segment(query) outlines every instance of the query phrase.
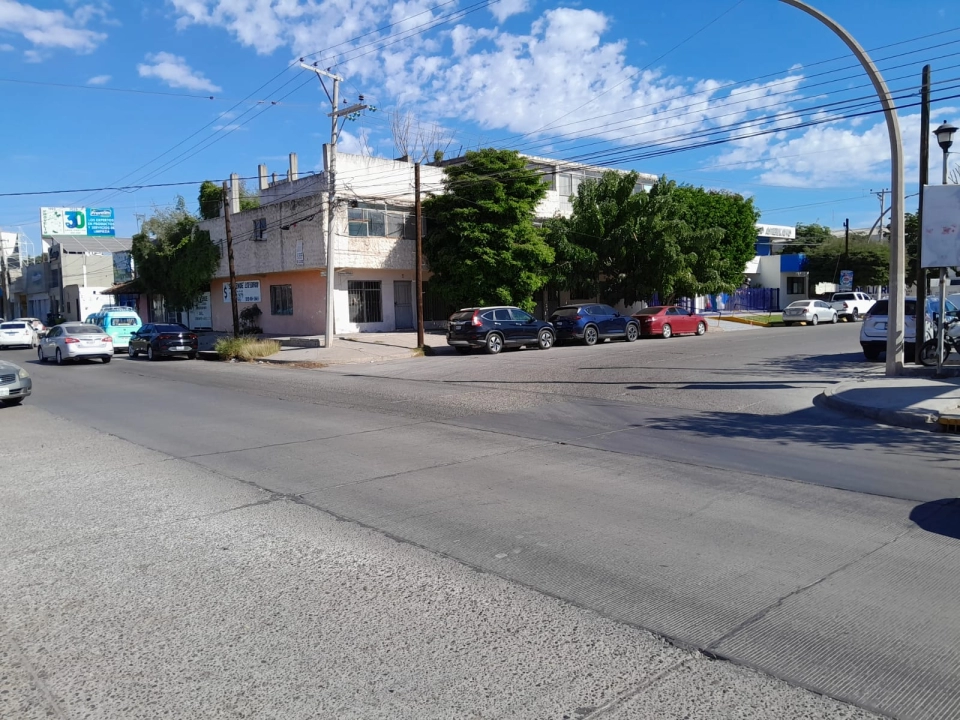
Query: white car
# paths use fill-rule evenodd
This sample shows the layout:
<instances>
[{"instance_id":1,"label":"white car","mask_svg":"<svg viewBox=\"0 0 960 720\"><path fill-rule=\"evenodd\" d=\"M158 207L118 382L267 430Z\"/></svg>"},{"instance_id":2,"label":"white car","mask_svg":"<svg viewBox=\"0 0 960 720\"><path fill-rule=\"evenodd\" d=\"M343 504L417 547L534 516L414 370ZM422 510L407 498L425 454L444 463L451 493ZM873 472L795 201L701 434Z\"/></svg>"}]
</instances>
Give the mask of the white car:
<instances>
[{"instance_id":1,"label":"white car","mask_svg":"<svg viewBox=\"0 0 960 720\"><path fill-rule=\"evenodd\" d=\"M837 310L838 314L841 319L849 319L857 321L868 312L876 300L866 293L856 291L850 292L841 292L833 294L830 305Z\"/></svg>"},{"instance_id":2,"label":"white car","mask_svg":"<svg viewBox=\"0 0 960 720\"><path fill-rule=\"evenodd\" d=\"M864 317L864 321L860 332L860 343L866 360L877 360L881 352L885 352L888 326L889 300L885 298L876 302ZM905 310L904 327L904 357L907 362L912 362L915 357L917 298L908 296L904 301ZM938 297L927 297L925 315L926 320L923 335L923 342L936 336L934 317L938 312ZM946 303L947 314L954 317L959 313L957 307L948 299Z\"/></svg>"},{"instance_id":3,"label":"white car","mask_svg":"<svg viewBox=\"0 0 960 720\"><path fill-rule=\"evenodd\" d=\"M39 343L38 356L40 362L45 362L49 359L54 359L61 365L68 361L83 358L98 358L108 364L112 359L114 351L112 338L98 326L80 323L65 323L51 328Z\"/></svg>"},{"instance_id":4,"label":"white car","mask_svg":"<svg viewBox=\"0 0 960 720\"><path fill-rule=\"evenodd\" d=\"M24 320L18 320L0 323L0 349L11 347L36 347L38 341L37 334L30 323Z\"/></svg>"},{"instance_id":5,"label":"white car","mask_svg":"<svg viewBox=\"0 0 960 720\"><path fill-rule=\"evenodd\" d=\"M820 321L838 323L838 311L825 302L818 300L802 300L793 302L783 310L782 317L784 325L789 326L803 321L809 325L817 325Z\"/></svg>"}]
</instances>

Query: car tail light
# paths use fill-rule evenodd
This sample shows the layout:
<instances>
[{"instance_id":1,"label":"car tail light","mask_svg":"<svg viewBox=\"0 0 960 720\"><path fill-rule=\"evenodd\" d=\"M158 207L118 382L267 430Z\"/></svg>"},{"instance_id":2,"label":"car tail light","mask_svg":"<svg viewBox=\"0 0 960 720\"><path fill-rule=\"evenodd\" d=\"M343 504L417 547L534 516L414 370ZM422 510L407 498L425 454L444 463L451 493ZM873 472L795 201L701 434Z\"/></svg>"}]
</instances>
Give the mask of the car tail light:
<instances>
[{"instance_id":1,"label":"car tail light","mask_svg":"<svg viewBox=\"0 0 960 720\"><path fill-rule=\"evenodd\" d=\"M176 339L176 336L168 334L163 334L159 336L158 335L158 340L167 340Z\"/></svg>"},{"instance_id":2,"label":"car tail light","mask_svg":"<svg viewBox=\"0 0 960 720\"><path fill-rule=\"evenodd\" d=\"M579 314L576 314L573 319L576 321L579 321L583 319L583 316Z\"/></svg>"},{"instance_id":3,"label":"car tail light","mask_svg":"<svg viewBox=\"0 0 960 720\"><path fill-rule=\"evenodd\" d=\"M112 337L108 335L109 336L105 336L102 340L102 342L108 343L112 343L113 341Z\"/></svg>"},{"instance_id":4,"label":"car tail light","mask_svg":"<svg viewBox=\"0 0 960 720\"><path fill-rule=\"evenodd\" d=\"M479 311L475 311L471 319L471 326L478 327L482 326L482 320L479 315Z\"/></svg>"},{"instance_id":5,"label":"car tail light","mask_svg":"<svg viewBox=\"0 0 960 720\"><path fill-rule=\"evenodd\" d=\"M846 309L850 308L849 307L847 303L848 302L844 302L843 304L843 308Z\"/></svg>"},{"instance_id":6,"label":"car tail light","mask_svg":"<svg viewBox=\"0 0 960 720\"><path fill-rule=\"evenodd\" d=\"M79 340L75 338L71 337L67 337L63 340L66 344L70 344L79 343Z\"/></svg>"}]
</instances>

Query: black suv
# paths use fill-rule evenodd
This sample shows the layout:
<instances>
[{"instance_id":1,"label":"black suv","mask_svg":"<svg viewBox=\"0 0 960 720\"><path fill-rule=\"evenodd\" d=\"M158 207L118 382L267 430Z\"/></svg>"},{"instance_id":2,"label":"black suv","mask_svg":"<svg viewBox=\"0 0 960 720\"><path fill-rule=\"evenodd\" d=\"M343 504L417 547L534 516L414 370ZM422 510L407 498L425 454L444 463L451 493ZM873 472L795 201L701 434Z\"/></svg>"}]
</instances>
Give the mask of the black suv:
<instances>
[{"instance_id":1,"label":"black suv","mask_svg":"<svg viewBox=\"0 0 960 720\"><path fill-rule=\"evenodd\" d=\"M541 349L548 349L554 345L556 337L554 329L549 323L541 321L519 308L507 306L466 308L455 313L450 317L448 325L447 341L457 352L467 353L474 348L484 348L488 354L496 354L506 347L519 347L527 345L536 345Z\"/></svg>"}]
</instances>

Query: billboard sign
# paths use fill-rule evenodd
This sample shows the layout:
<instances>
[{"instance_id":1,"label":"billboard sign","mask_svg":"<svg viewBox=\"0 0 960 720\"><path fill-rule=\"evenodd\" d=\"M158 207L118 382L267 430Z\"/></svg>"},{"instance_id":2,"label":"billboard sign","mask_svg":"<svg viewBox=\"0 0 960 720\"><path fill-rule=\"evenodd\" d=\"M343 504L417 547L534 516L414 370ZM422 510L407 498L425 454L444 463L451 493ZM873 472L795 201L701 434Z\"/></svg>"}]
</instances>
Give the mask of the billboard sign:
<instances>
[{"instance_id":1,"label":"billboard sign","mask_svg":"<svg viewBox=\"0 0 960 720\"><path fill-rule=\"evenodd\" d=\"M75 237L89 236L96 237L115 237L115 217L113 208L41 208L41 236L48 237L66 236Z\"/></svg>"},{"instance_id":2,"label":"billboard sign","mask_svg":"<svg viewBox=\"0 0 960 720\"><path fill-rule=\"evenodd\" d=\"M854 274L852 270L840 270L840 291L853 291L853 280Z\"/></svg>"},{"instance_id":3,"label":"billboard sign","mask_svg":"<svg viewBox=\"0 0 960 720\"><path fill-rule=\"evenodd\" d=\"M960 265L960 185L935 185L924 187L922 215L922 248L921 267L926 268L936 268L955 267Z\"/></svg>"}]
</instances>

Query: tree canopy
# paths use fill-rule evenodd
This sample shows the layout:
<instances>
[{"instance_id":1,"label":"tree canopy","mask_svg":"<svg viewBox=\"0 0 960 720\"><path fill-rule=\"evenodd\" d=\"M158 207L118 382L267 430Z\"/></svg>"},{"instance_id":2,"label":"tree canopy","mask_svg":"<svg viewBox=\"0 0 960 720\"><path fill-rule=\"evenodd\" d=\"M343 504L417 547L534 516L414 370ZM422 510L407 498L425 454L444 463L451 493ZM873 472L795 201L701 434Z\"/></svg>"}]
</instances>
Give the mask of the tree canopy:
<instances>
[{"instance_id":1,"label":"tree canopy","mask_svg":"<svg viewBox=\"0 0 960 720\"><path fill-rule=\"evenodd\" d=\"M428 199L422 205L428 229L423 245L433 274L430 287L449 303L459 306L495 304L513 304L528 310L534 309L533 294L548 281L547 270L554 260L554 251L544 240L542 231L534 225L534 210L546 193L546 187L538 173L527 168L525 160L515 151L486 149L465 154L465 162L445 167L445 193Z\"/></svg>"},{"instance_id":2,"label":"tree canopy","mask_svg":"<svg viewBox=\"0 0 960 720\"><path fill-rule=\"evenodd\" d=\"M839 283L839 270L852 270L854 274L854 281L857 286L887 285L889 277L889 245L885 242L868 241L862 236L851 235L849 246L849 254L845 254L845 239L834 237L817 245L808 247L805 251L810 286L822 282Z\"/></svg>"},{"instance_id":3,"label":"tree canopy","mask_svg":"<svg viewBox=\"0 0 960 720\"><path fill-rule=\"evenodd\" d=\"M174 209L158 209L142 224L141 232L133 236L131 249L140 283L147 293L161 295L170 310L183 311L193 307L208 288L221 258L219 248L211 241L209 233L197 229L197 218L188 211L183 197L179 197Z\"/></svg>"},{"instance_id":4,"label":"tree canopy","mask_svg":"<svg viewBox=\"0 0 960 720\"><path fill-rule=\"evenodd\" d=\"M198 197L199 213L201 219L211 219L219 217L223 202L223 186L205 179L201 184ZM243 211L259 207L259 197L248 191L245 181L240 180L240 210Z\"/></svg>"}]
</instances>

